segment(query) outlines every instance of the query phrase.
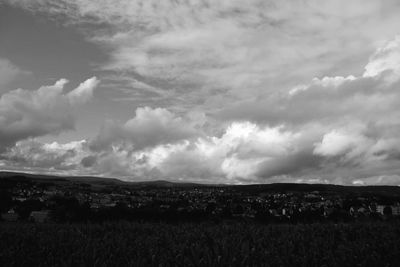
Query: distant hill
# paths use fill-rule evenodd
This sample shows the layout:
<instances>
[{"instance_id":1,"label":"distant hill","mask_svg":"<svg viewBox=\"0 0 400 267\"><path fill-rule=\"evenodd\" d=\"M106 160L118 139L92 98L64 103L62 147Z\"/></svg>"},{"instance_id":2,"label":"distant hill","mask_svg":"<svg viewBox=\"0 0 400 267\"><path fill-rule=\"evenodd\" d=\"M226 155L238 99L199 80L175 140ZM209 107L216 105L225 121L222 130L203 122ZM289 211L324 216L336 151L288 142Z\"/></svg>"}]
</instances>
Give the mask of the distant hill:
<instances>
[{"instance_id":1,"label":"distant hill","mask_svg":"<svg viewBox=\"0 0 400 267\"><path fill-rule=\"evenodd\" d=\"M53 182L57 183L68 182L85 183L92 184L115 185L127 185L141 187L197 187L204 186L206 185L191 183L180 183L161 180L151 181L132 182L124 181L114 178L110 178L87 176L66 176L34 174L14 172L0 171L0 179L8 179L24 181L30 181L28 180L47 182Z\"/></svg>"},{"instance_id":2,"label":"distant hill","mask_svg":"<svg viewBox=\"0 0 400 267\"><path fill-rule=\"evenodd\" d=\"M312 192L317 191L321 193L333 193L343 195L349 194L358 195L376 195L383 196L400 197L400 186L348 186L328 184L307 184L285 183L276 183L274 184L267 184L245 185L234 186L237 190L241 191L245 191L253 193L259 193L263 192L267 193L278 192L286 193L295 192Z\"/></svg>"},{"instance_id":3,"label":"distant hill","mask_svg":"<svg viewBox=\"0 0 400 267\"><path fill-rule=\"evenodd\" d=\"M216 187L221 187L229 188L234 191L248 192L253 194L266 193L278 193L312 192L317 191L323 194L328 194L332 193L336 194L345 195L349 194L366 196L370 195L394 197L400 197L400 186L347 186L327 184L305 184L285 183L265 184L243 185L226 185L220 184L216 185L189 183L183 183L160 180L154 181L132 182L123 181L115 178L108 178L85 176L59 176L10 172L0 172L0 179L27 181L62 183L66 183L70 182L77 183L82 183L98 185L130 186L140 188L181 188Z\"/></svg>"},{"instance_id":4,"label":"distant hill","mask_svg":"<svg viewBox=\"0 0 400 267\"><path fill-rule=\"evenodd\" d=\"M9 172L0 172L0 178L6 178L20 180L42 180L54 182L65 182L69 181L71 182L92 183L115 184L122 184L126 182L113 178L92 177L90 176L61 176L53 175L31 174L27 173Z\"/></svg>"}]
</instances>

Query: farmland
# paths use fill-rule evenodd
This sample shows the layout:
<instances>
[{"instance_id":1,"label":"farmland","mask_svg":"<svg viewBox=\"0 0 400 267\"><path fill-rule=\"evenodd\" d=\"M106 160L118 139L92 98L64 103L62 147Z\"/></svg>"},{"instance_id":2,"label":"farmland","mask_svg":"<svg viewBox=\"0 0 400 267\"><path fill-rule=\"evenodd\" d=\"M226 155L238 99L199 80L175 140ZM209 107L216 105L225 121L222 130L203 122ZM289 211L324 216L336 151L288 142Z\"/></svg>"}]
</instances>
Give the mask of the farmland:
<instances>
[{"instance_id":1,"label":"farmland","mask_svg":"<svg viewBox=\"0 0 400 267\"><path fill-rule=\"evenodd\" d=\"M73 224L0 223L0 266L343 266L397 266L400 259L400 222L387 222L336 224L261 224L250 222L226 221L222 223L205 222L201 223L128 222Z\"/></svg>"}]
</instances>

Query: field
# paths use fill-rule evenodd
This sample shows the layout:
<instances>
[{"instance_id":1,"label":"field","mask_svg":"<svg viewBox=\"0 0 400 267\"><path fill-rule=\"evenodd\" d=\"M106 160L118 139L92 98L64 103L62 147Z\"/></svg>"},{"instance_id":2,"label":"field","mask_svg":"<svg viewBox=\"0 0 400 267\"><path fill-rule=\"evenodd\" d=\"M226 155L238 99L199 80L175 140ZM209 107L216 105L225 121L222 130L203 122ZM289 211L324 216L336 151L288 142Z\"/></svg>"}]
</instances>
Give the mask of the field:
<instances>
[{"instance_id":1,"label":"field","mask_svg":"<svg viewBox=\"0 0 400 267\"><path fill-rule=\"evenodd\" d=\"M0 223L0 266L342 266L399 266L400 258L400 223L394 222L339 224L277 225L264 225L244 222L204 223L189 223L175 224L146 222L142 223L71 224L48 224Z\"/></svg>"}]
</instances>

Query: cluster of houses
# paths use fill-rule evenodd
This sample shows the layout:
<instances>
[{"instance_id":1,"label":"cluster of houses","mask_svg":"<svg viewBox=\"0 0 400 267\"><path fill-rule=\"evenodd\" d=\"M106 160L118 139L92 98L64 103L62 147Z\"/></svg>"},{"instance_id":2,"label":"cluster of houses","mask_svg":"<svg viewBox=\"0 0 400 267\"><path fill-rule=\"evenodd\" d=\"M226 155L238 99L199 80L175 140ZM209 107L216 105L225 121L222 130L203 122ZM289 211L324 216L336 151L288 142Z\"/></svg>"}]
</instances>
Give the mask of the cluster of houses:
<instances>
[{"instance_id":1,"label":"cluster of houses","mask_svg":"<svg viewBox=\"0 0 400 267\"><path fill-rule=\"evenodd\" d=\"M126 207L132 209L150 208L161 211L170 210L181 212L202 211L214 215L228 214L233 217L243 217L254 218L260 214L276 217L292 218L296 215L309 214L326 218L337 212L345 213L350 216L356 218L374 215L387 216L400 216L400 203L385 204L379 203L379 199L375 198L354 197L350 198L337 195L324 195L317 191L302 193L254 193L244 192L227 187L171 187L137 188L112 187L94 188L77 184L70 184L66 186L49 186L45 187L33 185L28 186L20 185L11 190L12 198L14 205L10 207L8 211L2 213L0 218L4 221L15 221L19 219L18 205L29 200L36 200L43 204L42 210L32 210L29 216L29 221L41 223L51 221L51 209L54 205L54 197L75 198L81 205L85 204L95 211L104 208L112 208L122 204Z\"/></svg>"},{"instance_id":2,"label":"cluster of houses","mask_svg":"<svg viewBox=\"0 0 400 267\"><path fill-rule=\"evenodd\" d=\"M39 223L51 222L50 210L41 210L39 211L32 211L29 216L29 221ZM14 222L19 220L19 214L13 209L9 209L8 212L0 214L3 221Z\"/></svg>"}]
</instances>

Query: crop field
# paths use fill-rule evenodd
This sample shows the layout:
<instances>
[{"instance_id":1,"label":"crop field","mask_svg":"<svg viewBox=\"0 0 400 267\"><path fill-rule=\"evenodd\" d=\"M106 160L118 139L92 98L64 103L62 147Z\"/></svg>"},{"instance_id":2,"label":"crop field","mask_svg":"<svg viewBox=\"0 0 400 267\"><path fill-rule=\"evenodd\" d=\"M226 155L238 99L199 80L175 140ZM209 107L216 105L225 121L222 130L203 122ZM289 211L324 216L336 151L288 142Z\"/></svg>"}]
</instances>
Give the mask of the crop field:
<instances>
[{"instance_id":1,"label":"crop field","mask_svg":"<svg viewBox=\"0 0 400 267\"><path fill-rule=\"evenodd\" d=\"M177 224L144 222L140 223L117 222L101 224L58 224L0 223L0 266L342 266L399 266L400 258L400 222L391 222L342 224L274 225L265 225L241 222L205 223L187 223Z\"/></svg>"}]
</instances>

